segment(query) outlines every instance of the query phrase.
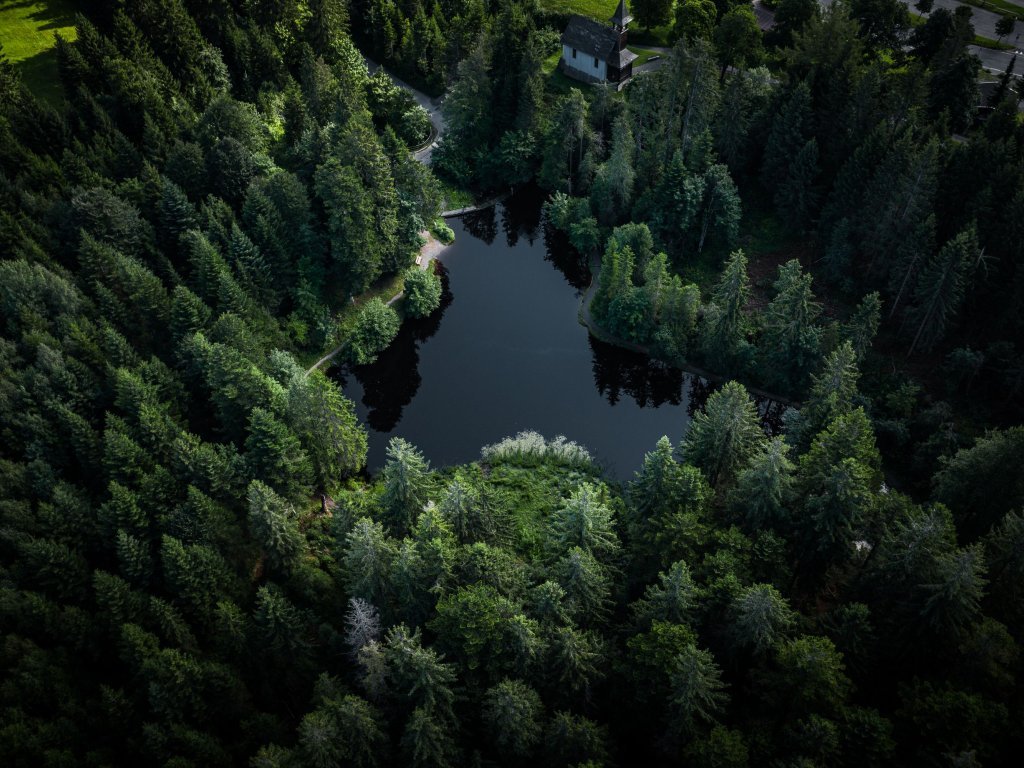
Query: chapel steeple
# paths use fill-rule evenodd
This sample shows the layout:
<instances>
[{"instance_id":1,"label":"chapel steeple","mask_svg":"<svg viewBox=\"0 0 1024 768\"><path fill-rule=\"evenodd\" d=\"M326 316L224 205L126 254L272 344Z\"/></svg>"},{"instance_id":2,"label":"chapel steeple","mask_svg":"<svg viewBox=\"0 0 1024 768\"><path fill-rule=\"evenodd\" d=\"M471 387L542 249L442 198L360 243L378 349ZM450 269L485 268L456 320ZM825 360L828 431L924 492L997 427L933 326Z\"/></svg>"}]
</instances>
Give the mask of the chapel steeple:
<instances>
[{"instance_id":1,"label":"chapel steeple","mask_svg":"<svg viewBox=\"0 0 1024 768\"><path fill-rule=\"evenodd\" d=\"M623 32L626 30L627 26L634 18L628 13L625 0L620 0L618 7L611 20L616 31Z\"/></svg>"}]
</instances>

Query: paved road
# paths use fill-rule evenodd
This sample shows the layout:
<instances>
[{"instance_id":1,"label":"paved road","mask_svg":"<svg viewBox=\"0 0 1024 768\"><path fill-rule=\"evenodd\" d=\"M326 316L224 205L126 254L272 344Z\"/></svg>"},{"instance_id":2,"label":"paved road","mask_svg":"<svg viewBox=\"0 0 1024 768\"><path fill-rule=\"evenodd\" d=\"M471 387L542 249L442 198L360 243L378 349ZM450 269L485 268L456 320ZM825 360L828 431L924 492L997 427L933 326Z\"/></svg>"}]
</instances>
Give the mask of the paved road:
<instances>
[{"instance_id":1,"label":"paved road","mask_svg":"<svg viewBox=\"0 0 1024 768\"><path fill-rule=\"evenodd\" d=\"M971 21L977 34L993 39L998 39L999 35L995 30L995 24L1002 17L997 13L968 5L972 13ZM1009 44L1014 44L1016 36L1020 38L1020 45L1024 45L1024 22L1016 21L1014 32L1003 40ZM958 7L967 4L951 0L934 0L934 8L943 8L954 13ZM901 0L913 14L922 15L914 6L915 0ZM1022 8L1020 16L1024 16L1024 8ZM926 17L931 14L922 14Z\"/></svg>"},{"instance_id":2,"label":"paved road","mask_svg":"<svg viewBox=\"0 0 1024 768\"><path fill-rule=\"evenodd\" d=\"M441 107L444 96L435 98L428 95L408 84L380 65L363 55L368 69L371 74L382 68L399 87L410 93L418 104L427 112L435 133L430 145L414 153L414 157L419 161L425 164L430 165L433 150L445 133L446 127Z\"/></svg>"},{"instance_id":3,"label":"paved road","mask_svg":"<svg viewBox=\"0 0 1024 768\"><path fill-rule=\"evenodd\" d=\"M972 45L968 48L980 59L984 68L990 72L1004 72L1015 51L999 51ZM998 14L968 5L972 12L971 21L977 34L994 39L998 39L994 26L999 17ZM1004 40L1009 44L1016 44L1024 52L1024 22L1018 20L1013 34ZM942 7L953 12L960 6L966 4L951 0L934 0L934 7ZM901 0L914 14L921 15L913 5L916 0ZM1024 55L1017 65L1016 76L1024 76ZM832 0L818 0L823 8L832 4ZM1024 18L1024 6L1020 15ZM1018 43L1017 35L1021 36Z\"/></svg>"},{"instance_id":4,"label":"paved road","mask_svg":"<svg viewBox=\"0 0 1024 768\"><path fill-rule=\"evenodd\" d=\"M968 48L980 59L985 70L994 74L1004 72L1012 59L1016 56L1018 60L1015 66L1014 74L1018 77L1024 76L1024 49L1019 55L1012 51L998 51L973 45Z\"/></svg>"},{"instance_id":5,"label":"paved road","mask_svg":"<svg viewBox=\"0 0 1024 768\"><path fill-rule=\"evenodd\" d=\"M656 70L661 67L664 62L665 58L673 49L670 47L666 47L642 44L632 43L626 47L638 48L655 52L661 57L654 61L650 61L638 66L634 66L633 71L634 74Z\"/></svg>"}]
</instances>

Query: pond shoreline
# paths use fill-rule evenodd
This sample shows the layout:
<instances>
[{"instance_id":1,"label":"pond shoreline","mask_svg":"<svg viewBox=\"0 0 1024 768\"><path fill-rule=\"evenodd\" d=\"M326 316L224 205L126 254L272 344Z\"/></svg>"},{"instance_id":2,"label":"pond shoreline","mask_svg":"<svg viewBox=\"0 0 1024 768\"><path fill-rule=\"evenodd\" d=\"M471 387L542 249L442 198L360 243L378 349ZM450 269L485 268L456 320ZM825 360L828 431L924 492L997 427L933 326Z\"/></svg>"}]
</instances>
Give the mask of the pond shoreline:
<instances>
[{"instance_id":1,"label":"pond shoreline","mask_svg":"<svg viewBox=\"0 0 1024 768\"><path fill-rule=\"evenodd\" d=\"M420 270L427 270L431 265L450 244L441 243L429 230L424 230L419 233L426 241L421 247L414 263ZM329 352L310 367L306 372L307 376L324 364L332 361L335 356L344 349L347 342L343 342ZM401 290L387 300L385 305L390 306L399 300L404 296L404 290Z\"/></svg>"}]
</instances>

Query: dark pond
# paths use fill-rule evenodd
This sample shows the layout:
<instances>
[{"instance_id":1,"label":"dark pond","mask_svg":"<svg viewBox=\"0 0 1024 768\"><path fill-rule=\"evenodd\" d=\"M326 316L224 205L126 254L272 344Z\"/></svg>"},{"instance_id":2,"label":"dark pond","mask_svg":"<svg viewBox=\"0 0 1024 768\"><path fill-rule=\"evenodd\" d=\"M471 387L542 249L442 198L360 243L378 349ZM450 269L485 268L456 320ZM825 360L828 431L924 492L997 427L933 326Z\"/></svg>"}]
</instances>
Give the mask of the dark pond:
<instances>
[{"instance_id":1,"label":"dark pond","mask_svg":"<svg viewBox=\"0 0 1024 768\"><path fill-rule=\"evenodd\" d=\"M711 387L704 381L640 355L594 340L576 318L580 298L591 277L585 265L541 223L539 194L527 191L492 209L449 221L457 240L441 257L445 291L442 308L427 319L405 323L398 337L372 366L332 369L369 431L368 469L375 471L383 464L386 444L393 435L401 436L420 448L435 467L478 459L481 447L530 428L550 439L559 434L585 446L614 477L629 479L662 434L677 444L686 430L693 407L704 402Z\"/></svg>"}]
</instances>

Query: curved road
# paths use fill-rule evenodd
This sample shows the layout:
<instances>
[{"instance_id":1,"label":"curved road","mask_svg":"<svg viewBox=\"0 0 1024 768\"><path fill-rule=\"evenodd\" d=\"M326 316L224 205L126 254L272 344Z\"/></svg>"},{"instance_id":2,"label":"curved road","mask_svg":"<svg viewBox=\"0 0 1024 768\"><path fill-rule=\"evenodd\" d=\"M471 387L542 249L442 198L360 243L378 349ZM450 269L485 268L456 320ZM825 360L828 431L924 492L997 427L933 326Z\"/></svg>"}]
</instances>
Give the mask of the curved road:
<instances>
[{"instance_id":1,"label":"curved road","mask_svg":"<svg viewBox=\"0 0 1024 768\"><path fill-rule=\"evenodd\" d=\"M379 69L383 69L399 87L411 94L415 100L427 113L434 130L434 134L432 142L414 153L414 158L425 164L430 165L433 150L445 133L446 127L441 107L444 97L434 98L413 87L396 76L388 70L364 55L364 59L369 73L374 74Z\"/></svg>"}]
</instances>

